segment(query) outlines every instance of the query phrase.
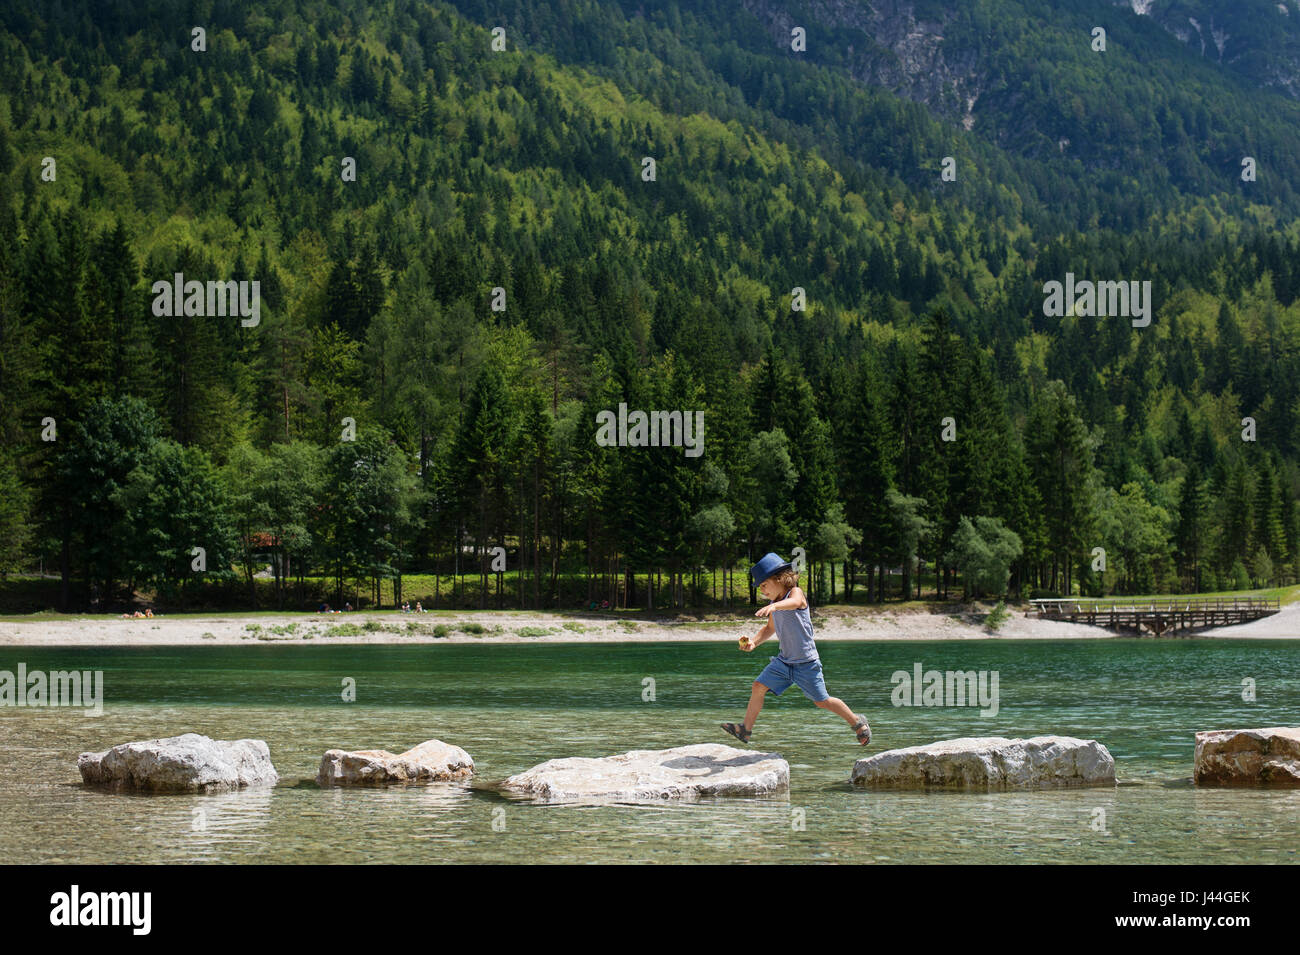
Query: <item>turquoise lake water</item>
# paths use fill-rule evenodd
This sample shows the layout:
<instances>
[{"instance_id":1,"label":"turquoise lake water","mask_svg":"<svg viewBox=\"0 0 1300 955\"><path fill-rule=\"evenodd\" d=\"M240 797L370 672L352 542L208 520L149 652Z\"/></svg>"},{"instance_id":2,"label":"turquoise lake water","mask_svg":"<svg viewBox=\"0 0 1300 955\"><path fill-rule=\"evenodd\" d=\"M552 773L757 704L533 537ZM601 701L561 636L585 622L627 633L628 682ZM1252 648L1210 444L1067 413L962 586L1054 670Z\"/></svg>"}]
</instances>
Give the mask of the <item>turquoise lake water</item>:
<instances>
[{"instance_id":1,"label":"turquoise lake water","mask_svg":"<svg viewBox=\"0 0 1300 955\"><path fill-rule=\"evenodd\" d=\"M1057 734L1099 739L1116 757L1117 788L1025 793L869 792L849 786L853 762L863 755L846 723L810 704L795 688L765 706L750 748L782 754L791 764L791 790L778 797L644 805L539 805L456 784L377 790L321 790L311 781L326 748L402 750L431 737L460 745L474 757L477 784L491 783L553 757L606 755L704 742L735 743L717 725L742 718L751 683L769 655L739 653L732 643L351 646L262 644L232 647L0 649L0 670L104 670L105 712L96 718L77 709L0 707L0 852L8 863L862 862L1293 863L1300 859L1300 791L1194 789L1190 782L1196 730L1300 724L1300 640L1036 641L819 642L829 691L869 718L876 736L865 755L951 737ZM275 789L206 796L129 796L84 789L75 763L79 752L191 731L222 739L263 738L283 779ZM924 669L998 671L999 712L987 718L975 707L894 707L892 673ZM341 700L344 679L356 680L356 702ZM1242 701L1243 679L1255 680L1256 702ZM654 701L642 700L646 677L654 679Z\"/></svg>"}]
</instances>

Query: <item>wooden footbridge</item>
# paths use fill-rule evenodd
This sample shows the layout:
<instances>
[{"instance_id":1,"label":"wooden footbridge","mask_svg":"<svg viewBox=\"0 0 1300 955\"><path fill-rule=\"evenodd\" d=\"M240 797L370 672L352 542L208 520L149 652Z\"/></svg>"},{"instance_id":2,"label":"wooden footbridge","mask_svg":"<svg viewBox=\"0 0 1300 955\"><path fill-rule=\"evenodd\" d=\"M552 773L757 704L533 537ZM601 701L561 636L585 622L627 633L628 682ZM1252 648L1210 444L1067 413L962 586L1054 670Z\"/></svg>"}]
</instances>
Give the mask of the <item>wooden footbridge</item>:
<instances>
[{"instance_id":1,"label":"wooden footbridge","mask_svg":"<svg viewBox=\"0 0 1300 955\"><path fill-rule=\"evenodd\" d=\"M1154 637L1188 635L1201 630L1243 623L1277 613L1280 609L1280 600L1255 597L1225 598L1189 598L1169 597L1137 600L1112 599L1094 600L1062 599L1039 599L1031 601L1035 609L1027 612L1026 616L1088 624L1118 631L1149 633Z\"/></svg>"}]
</instances>

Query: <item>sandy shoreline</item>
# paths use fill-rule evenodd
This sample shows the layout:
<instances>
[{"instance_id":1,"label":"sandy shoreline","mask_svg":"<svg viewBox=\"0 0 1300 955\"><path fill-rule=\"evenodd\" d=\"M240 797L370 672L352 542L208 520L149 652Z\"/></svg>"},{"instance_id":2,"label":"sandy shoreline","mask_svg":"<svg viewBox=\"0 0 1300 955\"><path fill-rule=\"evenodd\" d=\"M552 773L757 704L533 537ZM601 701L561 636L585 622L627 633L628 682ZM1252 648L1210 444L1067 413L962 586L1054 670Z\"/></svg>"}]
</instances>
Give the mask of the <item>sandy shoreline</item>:
<instances>
[{"instance_id":1,"label":"sandy shoreline","mask_svg":"<svg viewBox=\"0 0 1300 955\"><path fill-rule=\"evenodd\" d=\"M176 614L143 619L97 616L36 620L0 619L0 646L155 646L226 645L250 643L352 644L578 643L711 641L735 643L741 635L755 633L762 622L756 619L726 619L703 621L692 619L628 620L596 615L498 611L469 611L414 614L383 612L322 615L312 613L205 615ZM1028 618L1018 610L993 634L981 624L982 615L831 607L813 616L817 640L1115 639L1118 635L1098 627ZM1274 616L1246 624L1207 631L1196 638L1300 639L1300 604L1292 604ZM481 633L464 632L463 627L483 629Z\"/></svg>"}]
</instances>

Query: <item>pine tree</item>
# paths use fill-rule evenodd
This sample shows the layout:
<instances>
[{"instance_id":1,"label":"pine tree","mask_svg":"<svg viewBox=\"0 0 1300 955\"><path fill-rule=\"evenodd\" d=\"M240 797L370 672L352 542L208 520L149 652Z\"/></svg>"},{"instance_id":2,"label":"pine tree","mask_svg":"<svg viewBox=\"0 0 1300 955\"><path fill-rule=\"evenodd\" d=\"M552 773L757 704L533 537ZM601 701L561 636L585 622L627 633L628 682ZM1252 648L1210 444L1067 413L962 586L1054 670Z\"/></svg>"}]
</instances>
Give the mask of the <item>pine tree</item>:
<instances>
[{"instance_id":1,"label":"pine tree","mask_svg":"<svg viewBox=\"0 0 1300 955\"><path fill-rule=\"evenodd\" d=\"M873 356L866 352L859 361L856 377L846 373L834 386L837 408L831 419L836 432L836 444L839 460L839 485L845 504L846 521L861 533L860 553L867 568L867 598L873 600L872 585L876 567L882 566L887 541L891 538L892 525L885 495L892 482L892 452L896 444L888 415L886 390ZM854 579L851 575L848 585L851 599Z\"/></svg>"},{"instance_id":2,"label":"pine tree","mask_svg":"<svg viewBox=\"0 0 1300 955\"><path fill-rule=\"evenodd\" d=\"M550 501L550 478L553 472L553 421L547 410L546 400L536 388L527 388L522 397L522 417L516 452L514 457L519 505L520 524L518 537L520 547L518 572L520 609L525 605L524 571L526 565L531 565L531 600L533 609L541 609L541 579L543 534L550 527L545 510ZM531 561L526 547L531 544Z\"/></svg>"},{"instance_id":3,"label":"pine tree","mask_svg":"<svg viewBox=\"0 0 1300 955\"><path fill-rule=\"evenodd\" d=\"M8 574L25 569L29 546L35 536L36 528L31 506L34 496L22 483L16 457L10 453L10 447L5 447L0 452L0 579L4 579Z\"/></svg>"},{"instance_id":4,"label":"pine tree","mask_svg":"<svg viewBox=\"0 0 1300 955\"><path fill-rule=\"evenodd\" d=\"M1236 561L1243 565L1248 556L1254 516L1254 495L1249 471L1243 462L1237 462L1227 471L1225 484L1219 502L1218 511L1219 543L1217 559L1218 566L1236 579L1238 575L1233 568Z\"/></svg>"},{"instance_id":5,"label":"pine tree","mask_svg":"<svg viewBox=\"0 0 1300 955\"><path fill-rule=\"evenodd\" d=\"M1286 534L1282 518L1282 490L1271 461L1265 457L1256 469L1256 484L1254 522L1251 537L1251 553L1262 548L1273 562L1282 562L1287 552Z\"/></svg>"},{"instance_id":6,"label":"pine tree","mask_svg":"<svg viewBox=\"0 0 1300 955\"><path fill-rule=\"evenodd\" d=\"M1089 490L1095 481L1091 446L1074 400L1060 381L1052 381L1037 395L1026 426L1030 470L1043 504L1048 546L1052 564L1049 576L1049 589L1065 593L1072 591L1070 573L1074 556L1082 551L1092 529Z\"/></svg>"},{"instance_id":7,"label":"pine tree","mask_svg":"<svg viewBox=\"0 0 1300 955\"><path fill-rule=\"evenodd\" d=\"M140 275L129 235L120 215L111 229L105 229L93 243L87 283L91 298L91 309L106 318L108 339L108 379L115 395L134 394L153 403L159 399L154 349L145 316L149 311L148 300L136 290Z\"/></svg>"},{"instance_id":8,"label":"pine tree","mask_svg":"<svg viewBox=\"0 0 1300 955\"><path fill-rule=\"evenodd\" d=\"M483 366L466 403L465 417L456 437L454 474L458 493L456 503L461 526L472 535L480 567L479 607L486 607L488 566L486 549L503 543L503 522L507 513L508 457L514 443L512 431L514 424L504 379L499 368L490 361Z\"/></svg>"},{"instance_id":9,"label":"pine tree","mask_svg":"<svg viewBox=\"0 0 1300 955\"><path fill-rule=\"evenodd\" d=\"M1202 560L1205 549L1206 520L1208 511L1208 499L1199 466L1194 460L1189 466L1184 476L1178 510L1174 543L1181 571L1189 580L1191 593L1202 592Z\"/></svg>"}]
</instances>

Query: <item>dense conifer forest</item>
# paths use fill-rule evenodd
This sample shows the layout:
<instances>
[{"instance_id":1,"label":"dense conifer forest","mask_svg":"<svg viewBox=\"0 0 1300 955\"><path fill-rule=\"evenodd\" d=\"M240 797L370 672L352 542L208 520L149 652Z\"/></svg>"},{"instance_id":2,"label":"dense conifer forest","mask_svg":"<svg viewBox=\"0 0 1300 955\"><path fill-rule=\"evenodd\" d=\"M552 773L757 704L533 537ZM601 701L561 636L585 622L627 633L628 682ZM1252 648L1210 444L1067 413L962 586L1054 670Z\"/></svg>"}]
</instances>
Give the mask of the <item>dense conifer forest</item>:
<instances>
[{"instance_id":1,"label":"dense conifer forest","mask_svg":"<svg viewBox=\"0 0 1300 955\"><path fill-rule=\"evenodd\" d=\"M829 22L822 3L533 0L40 3L12 0L0 11L0 570L13 583L47 575L37 599L61 609L121 609L137 593L173 606L314 607L319 599L390 605L414 594L437 606L706 608L752 600L743 569L766 550L804 554L816 601L1215 591L1292 584L1300 577L1300 193L1300 104L1249 66L1217 64L1127 7L1097 1L912 3L906 16L942 27L945 62L967 66L931 93L872 83L890 54L863 27ZM621 408L703 421L700 449L598 441L600 415ZM1047 315L1045 286L1068 279L1148 288L1149 323L1084 305ZM257 316L193 313L183 282L258 283ZM1250 12L1241 28L1274 58L1290 49ZM805 26L807 50L791 49L791 25Z\"/></svg>"}]
</instances>

